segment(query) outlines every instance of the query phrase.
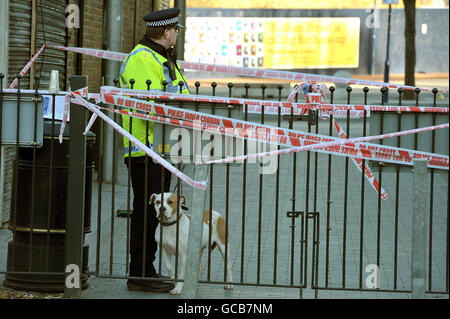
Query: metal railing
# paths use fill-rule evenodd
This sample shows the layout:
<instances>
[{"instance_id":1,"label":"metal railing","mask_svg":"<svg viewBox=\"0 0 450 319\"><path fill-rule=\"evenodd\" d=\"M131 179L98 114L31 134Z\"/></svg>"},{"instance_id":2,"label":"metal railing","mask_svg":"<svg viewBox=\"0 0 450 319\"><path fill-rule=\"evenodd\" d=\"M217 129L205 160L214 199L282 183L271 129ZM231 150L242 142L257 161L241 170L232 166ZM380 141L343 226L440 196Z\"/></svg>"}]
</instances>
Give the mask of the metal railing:
<instances>
[{"instance_id":1,"label":"metal railing","mask_svg":"<svg viewBox=\"0 0 450 319\"><path fill-rule=\"evenodd\" d=\"M412 220L412 166L362 160L362 167L371 166L380 188L384 187L389 195L387 201L367 185L364 169L360 172L349 163L350 159L309 151L277 157L277 168L274 174L264 175L259 173L264 163L245 160L239 164L215 164L209 166L206 209L220 212L225 219L228 231L226 239L230 244L223 257L232 261L234 279L232 284L238 286L297 288L301 298L305 289L313 289L317 298L320 291L329 290L399 292L411 293L410 265ZM120 143L114 142L112 154L102 153L102 135L96 138L98 150L96 164L97 175L92 194L98 200L85 199L98 214L92 216L96 225L95 235L84 239L95 244L95 270L91 272L87 269L89 250L81 257L80 250L88 216L80 212L68 214L78 221L67 224L67 232L71 228L77 248L65 251L67 259L82 264L85 276L128 279L139 278L129 276L130 223L132 208L132 188L129 167L123 164L118 167ZM448 171L430 168L428 172L428 184L427 293L448 294ZM230 107L226 104L215 103L154 100L158 102L211 114L218 114L230 117L238 114L245 122L257 118L259 123L304 131L312 134L335 135L333 128L333 115L324 120L314 110L303 116L264 114L264 107L260 115L250 114L244 105ZM347 136L366 136L420 127L425 123L436 124L448 122L448 114L411 114L377 112L365 113L361 119L343 119ZM213 82L207 90L196 81L194 94L204 93L215 96L219 90L229 96L250 97L250 91L260 90L260 99L284 100L289 93L282 85L240 85L229 83L224 89ZM416 135L378 143L448 155L448 129L428 133L424 139ZM199 283L226 284L227 265L209 248L202 260L207 264L206 271L200 279ZM170 129L163 124L155 124L155 131L161 132L161 155L170 162L171 158L165 147ZM102 159L105 155L112 157L112 184L102 181ZM367 265L377 265L379 285L374 288L367 286ZM384 105L385 87L378 94L364 87L363 103L367 105L369 99L379 99L380 105ZM173 178L170 187L173 193L192 198L192 191ZM52 274L49 266L38 272L31 266L31 256L25 274L43 275ZM34 254L35 228L30 226L28 255ZM160 274L165 272L161 248L159 246L157 270ZM346 104L362 97L353 97L352 88L346 88ZM176 163L176 167L187 172L194 169L192 164ZM329 90L331 103L335 103L338 90L331 86ZM44 232L49 249L52 231L49 225ZM78 132L86 123L86 117L80 114ZM17 141L15 168L17 173L20 146ZM99 133L107 129L101 120L97 123ZM18 230L13 219L11 231L15 239ZM426 94L416 90L416 105L420 105L419 98ZM432 105L437 106L437 90L433 90ZM5 93L0 89L0 110L2 110ZM401 88L398 92L398 106L403 104ZM246 139L243 143L244 155L250 148ZM125 210L125 220L117 215L117 210ZM19 85L17 109L20 115L20 89ZM82 187L78 186L78 198L83 197ZM48 207L48 219L52 218L52 207ZM181 281L178 276L179 268L175 267L176 281ZM52 188L48 195L50 199L57 190ZM151 160L145 157L146 172ZM143 198L144 207L148 208L148 198ZM160 188L165 189L166 182L163 177ZM16 273L12 268L8 268L7 275ZM119 135L114 131L114 141L119 141ZM145 221L143 238L148 234ZM119 115L113 114L114 121L119 122ZM38 149L35 145L31 150L35 155ZM31 184L32 194L35 189L34 180ZM17 195L11 202L17 206ZM149 243L143 240L144 251ZM151 278L141 278L147 280L166 280ZM53 274L65 275L62 270ZM71 125L75 125L75 118L71 118ZM83 145L77 153L83 154ZM180 261L175 256L175 265ZM17 117L17 128L21 121ZM49 175L53 174L51 165ZM55 129L52 125L52 137Z\"/></svg>"}]
</instances>

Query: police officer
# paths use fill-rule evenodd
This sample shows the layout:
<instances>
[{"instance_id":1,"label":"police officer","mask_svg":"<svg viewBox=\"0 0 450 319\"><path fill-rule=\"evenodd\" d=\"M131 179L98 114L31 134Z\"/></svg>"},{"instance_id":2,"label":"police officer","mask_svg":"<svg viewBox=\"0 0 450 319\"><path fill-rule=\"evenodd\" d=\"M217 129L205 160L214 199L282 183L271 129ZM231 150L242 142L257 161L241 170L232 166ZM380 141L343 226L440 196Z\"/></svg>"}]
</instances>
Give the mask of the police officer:
<instances>
[{"instance_id":1,"label":"police officer","mask_svg":"<svg viewBox=\"0 0 450 319\"><path fill-rule=\"evenodd\" d=\"M174 47L176 43L179 31L182 26L178 22L179 8L171 8L150 13L143 18L147 25L145 35L127 57L121 67L120 74L120 86L141 90L147 90L147 80L151 81L150 89L164 89L169 92L180 92L179 82L183 81L182 93L190 93L182 70L176 61L176 51ZM130 260L130 277L141 277L144 272L144 277L162 277L155 271L154 263L157 246L154 236L158 221L156 217L154 206L145 205L152 193L161 193L162 178L164 175L164 192L169 192L171 173L148 157L147 193L145 193L145 153L124 137L124 154L125 164L129 167L134 197L131 219ZM149 147L153 148L153 122L122 116L123 128ZM174 288L172 283L161 281L150 281L135 279L129 279L127 284L129 290L148 291L168 291ZM146 251L144 253L144 209L148 206L147 215ZM163 86L163 81L167 81L167 85ZM145 263L143 269L144 257L145 255ZM129 80L134 80L133 85Z\"/></svg>"}]
</instances>

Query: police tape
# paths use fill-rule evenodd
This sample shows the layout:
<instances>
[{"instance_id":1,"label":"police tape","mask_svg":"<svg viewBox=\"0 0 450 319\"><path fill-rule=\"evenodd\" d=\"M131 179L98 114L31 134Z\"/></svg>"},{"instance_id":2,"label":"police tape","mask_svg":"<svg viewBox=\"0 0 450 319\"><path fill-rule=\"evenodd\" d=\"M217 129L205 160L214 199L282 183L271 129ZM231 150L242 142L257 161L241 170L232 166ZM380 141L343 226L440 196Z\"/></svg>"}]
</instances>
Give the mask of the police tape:
<instances>
[{"instance_id":1,"label":"police tape","mask_svg":"<svg viewBox=\"0 0 450 319\"><path fill-rule=\"evenodd\" d=\"M381 187L381 193L380 190L380 185L378 181L375 177L373 173L367 163L363 162L363 160L359 158L355 157L351 157L352 161L356 166L359 169L360 173L364 171L364 175L365 177L376 192L380 195L382 199L387 200L388 196L385 190ZM339 137L343 139L348 139L346 132L341 128L333 116L333 123Z\"/></svg>"},{"instance_id":2,"label":"police tape","mask_svg":"<svg viewBox=\"0 0 450 319\"><path fill-rule=\"evenodd\" d=\"M327 150L334 147L339 147L345 145L355 146L359 144L361 147L362 142L417 133L440 129L449 127L449 123L404 131L373 136L354 138L345 140L341 139L334 141L313 144L281 150L252 154L222 159L196 163L196 165L227 163L265 157L304 151L311 151L325 149ZM449 164L449 160L448 156L401 149L396 148L404 154L399 157L402 157L402 163L392 154L383 154L380 156L372 156L371 151L373 150L359 147L359 152L350 156L382 162L388 162L398 164L405 164L410 166L414 165L414 160L419 159L427 159L429 168L436 168L448 170Z\"/></svg>"},{"instance_id":3,"label":"police tape","mask_svg":"<svg viewBox=\"0 0 450 319\"><path fill-rule=\"evenodd\" d=\"M77 90L70 92L66 92L65 97L64 107L62 123L61 124L59 136L59 141L61 145L63 141L63 135L69 115L70 101L72 95L78 95L82 97L88 98L89 94L88 91L88 87L84 87Z\"/></svg>"},{"instance_id":4,"label":"police tape","mask_svg":"<svg viewBox=\"0 0 450 319\"><path fill-rule=\"evenodd\" d=\"M89 110L94 113L105 121L109 125L119 133L128 139L137 147L144 152L149 156L157 163L163 166L173 174L182 180L189 185L195 188L206 190L207 186L207 180L203 181L197 181L193 180L161 157L160 156L137 139L115 122L103 113L97 109L97 106L85 100L79 95L73 93L72 97Z\"/></svg>"},{"instance_id":5,"label":"police tape","mask_svg":"<svg viewBox=\"0 0 450 319\"><path fill-rule=\"evenodd\" d=\"M327 82L340 83L350 85L359 85L383 87L394 88L402 88L408 90L414 90L418 87L397 84L363 80L331 76L320 75L286 71L282 71L267 69L250 68L201 63L197 62L178 61L181 67L188 70L213 72L229 74L237 76L258 77L272 79L277 79L297 81L310 81ZM110 60L119 61L124 61L128 55L125 53L88 48L57 46L56 45L46 44L46 46L57 49L79 53ZM425 88L419 88L423 91L431 91L431 89Z\"/></svg>"},{"instance_id":6,"label":"police tape","mask_svg":"<svg viewBox=\"0 0 450 319\"><path fill-rule=\"evenodd\" d=\"M194 62L178 61L182 68L197 71L202 71L215 72L236 75L251 77L258 77L272 79L279 79L297 81L305 81L328 82L340 83L350 85L359 85L383 87L394 88L402 88L408 90L414 90L418 87L388 83L372 81L320 75L286 71L240 67L201 63ZM22 76L26 73L42 51L46 47L88 55L99 58L117 61L124 61L129 54L124 53L90 48L71 47L59 46L46 43L42 47L28 63L21 72ZM13 89L17 82L17 77L11 85ZM419 88L423 91L431 91L431 89L425 88Z\"/></svg>"},{"instance_id":7,"label":"police tape","mask_svg":"<svg viewBox=\"0 0 450 319\"><path fill-rule=\"evenodd\" d=\"M57 96L67 95L71 93L70 91L65 91L51 92L47 90L37 90L25 89L21 89L20 88L20 93L33 94L37 93L43 95L59 95ZM87 99L92 99L96 101L96 103L98 102L100 98L100 94L98 93L88 93ZM2 92L5 93L18 93L19 91L18 89L11 89L7 88L9 89L3 89Z\"/></svg>"},{"instance_id":8,"label":"police tape","mask_svg":"<svg viewBox=\"0 0 450 319\"><path fill-rule=\"evenodd\" d=\"M299 81L308 81L329 82L340 83L350 85L359 85L383 87L394 88L402 88L408 90L414 90L417 88L411 86L388 83L379 82L330 76L319 75L303 73L287 71L282 71L266 69L251 68L230 66L192 62L178 61L178 62L182 68L192 70L222 73L242 76L253 77ZM424 87L423 91L430 91L432 90Z\"/></svg>"},{"instance_id":9,"label":"police tape","mask_svg":"<svg viewBox=\"0 0 450 319\"><path fill-rule=\"evenodd\" d=\"M170 106L127 97L110 94L105 94L103 102L114 105L118 105L130 109L152 113L165 117L169 117L191 121L197 121L202 124L218 126L218 134L225 134L227 130L236 137L244 138L248 138L249 132L253 132L263 139L270 143L277 143L282 146L295 147L323 142L342 140L331 136L326 136L260 124L204 113L178 108ZM336 145L329 146L324 149L313 149L319 152L329 153L333 153L337 155L353 157L354 156L366 159L400 164L411 165L411 159L420 158L432 158L428 166L435 168L448 169L448 156L382 145L363 143L356 145L349 145L337 147ZM421 132L422 129L416 129L415 133ZM392 137L387 134L382 138ZM407 132L412 135L412 130Z\"/></svg>"},{"instance_id":10,"label":"police tape","mask_svg":"<svg viewBox=\"0 0 450 319\"><path fill-rule=\"evenodd\" d=\"M34 63L43 50L45 49L46 45L44 44L40 49L31 59L24 67L19 73L22 76L24 76L29 69ZM13 81L9 87L9 89L13 89L17 84L18 82L18 78L16 77Z\"/></svg>"},{"instance_id":11,"label":"police tape","mask_svg":"<svg viewBox=\"0 0 450 319\"><path fill-rule=\"evenodd\" d=\"M106 95L132 96L142 98L144 97L154 99L204 103L217 103L233 105L243 105L252 106L252 112L256 112L260 109L253 106L280 108L284 108L284 112L287 112L287 108L296 108L304 110L314 110L330 112L343 111L363 111L408 112L433 113L449 113L449 107L419 106L400 106L378 105L363 105L331 104L313 100L307 103L285 102L264 100L248 99L242 98L196 95L163 92L159 90L151 90L147 91L141 90L134 90L122 88L118 88L109 86L102 86L100 89L100 95L102 99ZM297 113L300 111L293 111Z\"/></svg>"},{"instance_id":12,"label":"police tape","mask_svg":"<svg viewBox=\"0 0 450 319\"><path fill-rule=\"evenodd\" d=\"M97 49L84 48L76 47L69 47L47 44L47 46L53 48L77 53L84 54L95 57L105 59L117 61L124 61L126 58L128 54L124 53Z\"/></svg>"},{"instance_id":13,"label":"police tape","mask_svg":"<svg viewBox=\"0 0 450 319\"><path fill-rule=\"evenodd\" d=\"M220 134L217 126L202 124L198 122L187 121L148 114L140 113L132 113L127 110L121 110L102 107L98 107L99 109L122 115L130 116L134 118L147 120L162 124L166 124L179 127L187 128L191 128L195 130L203 131L215 134ZM364 175L370 184L377 193L380 193L380 186L369 166L365 162L364 167ZM352 157L352 160L360 171L362 173L363 165L363 160ZM248 139L262 142L260 141L268 142L265 138L260 139L258 134L248 134ZM86 129L86 133L95 120L98 115L93 114ZM383 200L387 200L388 196L385 190L382 187L380 196ZM226 130L224 135L232 137L240 137L235 134L231 134L229 130ZM346 138L341 135L339 136L342 138ZM338 131L342 134L343 131Z\"/></svg>"}]
</instances>

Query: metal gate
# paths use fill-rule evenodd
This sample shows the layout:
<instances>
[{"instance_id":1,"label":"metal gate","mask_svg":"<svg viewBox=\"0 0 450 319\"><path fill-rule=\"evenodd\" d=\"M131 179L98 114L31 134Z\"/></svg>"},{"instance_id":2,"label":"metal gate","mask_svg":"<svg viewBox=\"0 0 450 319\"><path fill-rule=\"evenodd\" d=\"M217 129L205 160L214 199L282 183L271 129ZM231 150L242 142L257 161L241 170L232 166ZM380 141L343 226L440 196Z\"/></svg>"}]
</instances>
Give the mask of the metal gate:
<instances>
[{"instance_id":1,"label":"metal gate","mask_svg":"<svg viewBox=\"0 0 450 319\"><path fill-rule=\"evenodd\" d=\"M241 289L248 287L274 288L267 296L283 297L276 289L289 289L297 297L311 296L322 297L331 291L364 292L411 292L411 254L412 168L408 166L362 161L362 167L368 163L380 189L384 189L388 195L387 200L366 181L367 170L358 171L351 158L315 152L300 152L260 161L245 160L241 163L210 165L205 207L219 212L225 219L228 230L229 249L225 251L224 258L231 261L233 272L232 284ZM112 166L113 184L102 181L102 156L117 158L123 154L123 146L113 148L111 155L99 152L93 177L92 195L87 193L84 226L76 212L85 209L72 197L66 216L77 219L64 230L49 223L44 227L15 225L16 219L10 219L10 227L14 234L26 231L26 247L23 257L28 262L15 271L17 275L41 275L49 272L60 279L65 270L32 265L37 255L33 248L39 242L41 248L49 247L50 239L65 232L68 245L76 245L76 239L84 238L84 247L75 253L83 254L83 276L84 289L88 284L87 277L129 279L130 228L133 194L126 164L120 161ZM310 111L307 115L252 114L242 105L230 107L227 103L156 100L175 106L212 114L239 117L245 120L315 134L335 136L335 119L347 136L365 136L369 134L390 132L448 122L448 114L410 114L366 113L359 119L329 117ZM448 294L448 180L448 170L429 169L428 178L427 293ZM253 85L238 83L221 86L214 82L208 85L197 82L192 90L199 94L285 100L290 90L282 85ZM204 284L226 284L226 267L219 253L209 250L202 258L205 270L199 281ZM413 145L407 148L448 154L448 128L411 138ZM363 90L364 96L351 95L352 88L339 92L330 87L331 103L345 98L347 103L383 104L382 95ZM160 130L161 138L155 145L155 151L168 160L172 160L169 148L179 141L182 131L170 136L171 127L155 126L155 131ZM242 147L243 153L261 151L262 147L245 140L241 146L234 137L222 142L220 150L224 152ZM170 189L173 193L186 196L188 208L193 201L193 190L173 177ZM83 198L80 171L87 166L77 162L78 171L69 165L69 173L76 177L80 190L72 188L69 194ZM45 221L61 222L50 207L42 212ZM193 177L193 164L180 162L173 165ZM80 131L86 126L84 114L78 114L80 124L71 116L71 128L78 124ZM160 248L155 265L159 273L166 273ZM83 136L75 134L69 146L81 148ZM411 141L402 137L389 142L396 146L404 146ZM66 248L66 260L82 258ZM203 135L203 143L209 143L221 137ZM17 142L15 146L16 163L22 153ZM260 174L274 163L276 169L266 174ZM437 91L433 91L432 105L437 106ZM7 95L2 90L0 97L1 107ZM99 133L108 129L101 120ZM35 153L39 150L35 144L28 152ZM11 199L14 206L21 204L16 198ZM121 141L122 137L114 131L114 138ZM95 142L102 143L102 135L96 137ZM50 177L56 168L50 164ZM400 90L398 104L403 104ZM99 104L110 109L115 105ZM39 103L35 98L29 106ZM417 106L421 92L417 92ZM116 113L113 120L120 121ZM224 295L216 291L215 296Z\"/></svg>"},{"instance_id":2,"label":"metal gate","mask_svg":"<svg viewBox=\"0 0 450 319\"><path fill-rule=\"evenodd\" d=\"M267 175L259 174L262 163L214 164L209 169L206 209L219 211L224 217L230 230L230 249L225 256L233 261L234 285L298 289L300 298L306 289L312 289L317 298L320 291L338 290L364 292L410 292L410 249L405 246L411 239L410 209L412 184L412 168L399 165L386 165L382 162L361 161L364 168L366 163L372 169L371 173L389 194L389 201L384 199L367 183L364 170L358 170L348 157L337 157L316 152L302 152L278 157L278 168L274 174ZM448 225L448 200L443 199L448 193L447 171L430 169L430 204L428 293L448 293L448 277L441 269L447 267L448 245L442 238L448 233L448 227L436 231L437 225ZM178 101L167 104L213 114L240 116L245 120L281 127L294 128L308 133L335 136L333 117L323 120L315 111L303 116L283 115L248 114L242 105L238 108L216 103L191 103ZM101 246L109 244L109 256L101 256L102 249L97 250L96 275L117 278L127 278L129 248L121 236L128 236L122 231L119 236L116 222L129 225L129 213L132 209L130 185L113 185L111 196L117 196L117 186L127 195L126 201L115 205L116 198L112 197L112 206L108 206L111 222L109 243L102 241ZM359 119L336 119L349 136L366 136L370 129L383 133L447 122L449 115L420 114L420 121L409 121L410 114L394 114L404 126L392 126L392 118L383 125L383 113L372 112ZM289 92L283 85L256 86L229 83L225 88L214 83L208 88L203 88L203 94L215 96L220 89L221 95L283 100ZM226 284L226 269L219 254L210 252L202 258L207 266L200 283ZM447 138L445 132L433 132L425 139L408 148L448 154ZM364 89L363 104L383 104L384 89L378 94ZM166 146L179 140L175 135L169 143L169 131L164 131L159 151L167 160L171 149ZM117 256L117 239L124 249L126 263L118 268L125 274L115 274ZM192 199L192 190L178 181L170 186L174 192ZM366 286L375 264L380 285ZM361 96L352 96L350 87L344 94L348 104L357 99L361 103ZM192 175L193 166L188 164L176 165ZM165 272L160 249L159 254L158 271ZM118 210L128 219L121 221L114 217ZM393 145L403 146L407 138L401 137ZM336 95L334 86L330 90L332 104ZM247 141L243 141L244 155L248 150ZM201 83L197 81L195 91L199 94ZM103 206L104 201L99 196L98 205ZM126 177L126 167L123 167L122 177ZM403 93L400 89L399 100L400 106ZM419 91L415 105L419 105ZM432 102L436 105L436 91ZM167 103L166 99L155 102ZM102 264L102 258L109 261ZM234 139L232 146L238 145ZM406 200L410 205L401 202Z\"/></svg>"}]
</instances>

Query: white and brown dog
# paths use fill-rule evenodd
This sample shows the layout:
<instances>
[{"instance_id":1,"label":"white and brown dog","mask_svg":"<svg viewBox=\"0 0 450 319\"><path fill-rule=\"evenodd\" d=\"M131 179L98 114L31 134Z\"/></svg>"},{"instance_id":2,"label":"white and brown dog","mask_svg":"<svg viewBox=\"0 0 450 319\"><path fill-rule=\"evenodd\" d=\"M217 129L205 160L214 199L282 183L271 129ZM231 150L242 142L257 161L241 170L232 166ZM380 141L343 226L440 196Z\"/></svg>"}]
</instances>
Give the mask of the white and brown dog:
<instances>
[{"instance_id":1,"label":"white and brown dog","mask_svg":"<svg viewBox=\"0 0 450 319\"><path fill-rule=\"evenodd\" d=\"M157 217L160 222L157 227L155 234L155 238L159 246L160 243L160 227L163 226L162 237L162 242L161 247L170 279L175 279L175 267L172 261L172 257L176 255L177 222L179 224L178 229L179 233L178 254L180 262L180 266L178 274L178 279L184 279L189 232L190 216L184 214L180 209L185 207L186 201L185 197L181 195L178 202L176 194L170 193L164 193L163 199L164 205L161 201L161 194L152 194L150 200L150 204L154 203ZM212 250L217 246L225 261L225 245L227 244L225 240L226 227L224 218L217 211L212 211L211 215L209 211L205 211L204 216L202 241L200 258L208 245L209 239L209 221L210 215L212 216L211 231L211 245L210 249ZM232 270L230 261L228 257L227 264L226 282L232 282ZM174 289L169 292L172 294L180 294L183 287L183 282L177 282ZM228 289L233 289L232 284L228 284L223 288ZM202 270L201 261L200 262L200 274Z\"/></svg>"}]
</instances>

